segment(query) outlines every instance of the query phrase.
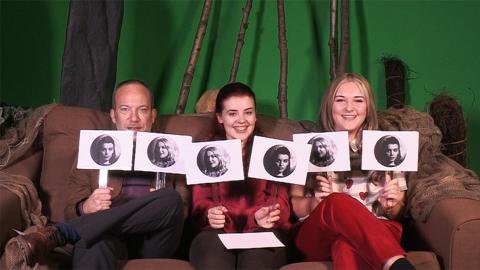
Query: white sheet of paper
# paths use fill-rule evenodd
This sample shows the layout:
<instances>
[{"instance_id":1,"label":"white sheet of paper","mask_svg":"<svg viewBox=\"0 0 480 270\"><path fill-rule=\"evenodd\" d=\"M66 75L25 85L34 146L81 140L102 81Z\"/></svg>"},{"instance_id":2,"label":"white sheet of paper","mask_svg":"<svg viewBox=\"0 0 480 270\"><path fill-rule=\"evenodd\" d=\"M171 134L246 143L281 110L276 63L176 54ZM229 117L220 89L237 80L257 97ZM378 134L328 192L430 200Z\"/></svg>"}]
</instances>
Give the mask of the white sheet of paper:
<instances>
[{"instance_id":1,"label":"white sheet of paper","mask_svg":"<svg viewBox=\"0 0 480 270\"><path fill-rule=\"evenodd\" d=\"M186 180L188 185L194 184L209 183L232 181L244 180L243 165L241 147L241 141L237 139L233 140L227 140L215 141L192 143L187 146L188 148L185 160L186 164Z\"/></svg>"},{"instance_id":2,"label":"white sheet of paper","mask_svg":"<svg viewBox=\"0 0 480 270\"><path fill-rule=\"evenodd\" d=\"M134 166L135 170L158 172L174 173L185 174L185 163L184 158L188 149L187 145L192 142L192 138L188 136L157 133L144 132L138 132L136 138L135 161Z\"/></svg>"},{"instance_id":3,"label":"white sheet of paper","mask_svg":"<svg viewBox=\"0 0 480 270\"><path fill-rule=\"evenodd\" d=\"M313 146L310 154L308 170L310 172L347 171L350 171L350 157L348 135L348 131L343 131L339 132L308 133L293 134L293 141L297 144L309 144ZM320 151L315 150L320 148Z\"/></svg>"},{"instance_id":4,"label":"white sheet of paper","mask_svg":"<svg viewBox=\"0 0 480 270\"><path fill-rule=\"evenodd\" d=\"M82 169L97 169L120 170L131 170L132 164L133 140L133 131L100 130L81 130L80 132L77 168Z\"/></svg>"},{"instance_id":5,"label":"white sheet of paper","mask_svg":"<svg viewBox=\"0 0 480 270\"><path fill-rule=\"evenodd\" d=\"M417 171L418 163L418 155L419 133L416 131L369 131L364 130L362 137L362 170L396 171Z\"/></svg>"},{"instance_id":6,"label":"white sheet of paper","mask_svg":"<svg viewBox=\"0 0 480 270\"><path fill-rule=\"evenodd\" d=\"M286 247L272 232L258 232L256 233L227 233L218 235L224 246L228 249L241 249L258 248L281 247Z\"/></svg>"},{"instance_id":7,"label":"white sheet of paper","mask_svg":"<svg viewBox=\"0 0 480 270\"><path fill-rule=\"evenodd\" d=\"M281 140L263 137L255 135L253 143L248 175L250 177L294 184L305 185L308 168L309 158L311 149L311 145L307 144L296 144L290 141Z\"/></svg>"}]
</instances>

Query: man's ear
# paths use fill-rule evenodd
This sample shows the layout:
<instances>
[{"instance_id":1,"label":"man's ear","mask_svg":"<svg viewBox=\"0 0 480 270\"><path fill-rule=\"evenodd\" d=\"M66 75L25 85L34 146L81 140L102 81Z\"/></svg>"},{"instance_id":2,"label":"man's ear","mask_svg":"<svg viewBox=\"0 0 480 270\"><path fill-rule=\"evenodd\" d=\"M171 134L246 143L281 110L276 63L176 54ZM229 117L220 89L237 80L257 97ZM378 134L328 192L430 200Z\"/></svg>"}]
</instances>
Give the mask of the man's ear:
<instances>
[{"instance_id":1,"label":"man's ear","mask_svg":"<svg viewBox=\"0 0 480 270\"><path fill-rule=\"evenodd\" d=\"M111 120L115 125L116 123L116 121L115 112L113 108L110 110L110 114Z\"/></svg>"},{"instance_id":2,"label":"man's ear","mask_svg":"<svg viewBox=\"0 0 480 270\"><path fill-rule=\"evenodd\" d=\"M223 124L223 119L221 118L221 114L219 113L215 113L217 120L218 123Z\"/></svg>"},{"instance_id":3,"label":"man's ear","mask_svg":"<svg viewBox=\"0 0 480 270\"><path fill-rule=\"evenodd\" d=\"M152 124L154 122L157 116L157 110L154 108L152 108L152 113L151 111L152 116L151 114L152 120Z\"/></svg>"}]
</instances>

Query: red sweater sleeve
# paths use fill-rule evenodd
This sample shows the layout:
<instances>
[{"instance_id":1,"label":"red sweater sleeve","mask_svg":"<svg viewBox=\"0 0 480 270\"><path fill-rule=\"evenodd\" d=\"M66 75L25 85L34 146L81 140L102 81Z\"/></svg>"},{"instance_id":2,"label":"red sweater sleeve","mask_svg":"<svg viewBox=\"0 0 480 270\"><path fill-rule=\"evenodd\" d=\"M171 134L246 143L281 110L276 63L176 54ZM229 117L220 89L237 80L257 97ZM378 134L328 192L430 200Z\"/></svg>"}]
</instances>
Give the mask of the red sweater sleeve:
<instances>
[{"instance_id":1,"label":"red sweater sleeve","mask_svg":"<svg viewBox=\"0 0 480 270\"><path fill-rule=\"evenodd\" d=\"M288 185L283 183L271 182L269 183L268 188L265 192L265 200L257 200L256 207L251 209L251 211L248 215L248 219L247 226L245 229L246 232L251 232L256 230L260 228L257 224L255 220L255 212L259 209L263 207L272 205L278 203L280 206L280 218L275 224L274 228L280 229L286 231L290 229L291 224L289 220L290 214L290 205L288 191ZM274 199L275 193L277 197ZM277 189L277 191L274 190Z\"/></svg>"},{"instance_id":2,"label":"red sweater sleeve","mask_svg":"<svg viewBox=\"0 0 480 270\"><path fill-rule=\"evenodd\" d=\"M211 184L199 184L193 185L192 192L192 208L191 219L195 228L199 230L203 229L209 226L207 215L208 210L216 205L214 198L214 194L213 190L215 187Z\"/></svg>"},{"instance_id":3,"label":"red sweater sleeve","mask_svg":"<svg viewBox=\"0 0 480 270\"><path fill-rule=\"evenodd\" d=\"M291 224L292 225L290 221L291 209L289 193L289 185L284 183L276 183L278 184L278 188L277 203L279 203L281 212L280 213L280 220L277 222L275 227L287 231L291 228Z\"/></svg>"}]
</instances>

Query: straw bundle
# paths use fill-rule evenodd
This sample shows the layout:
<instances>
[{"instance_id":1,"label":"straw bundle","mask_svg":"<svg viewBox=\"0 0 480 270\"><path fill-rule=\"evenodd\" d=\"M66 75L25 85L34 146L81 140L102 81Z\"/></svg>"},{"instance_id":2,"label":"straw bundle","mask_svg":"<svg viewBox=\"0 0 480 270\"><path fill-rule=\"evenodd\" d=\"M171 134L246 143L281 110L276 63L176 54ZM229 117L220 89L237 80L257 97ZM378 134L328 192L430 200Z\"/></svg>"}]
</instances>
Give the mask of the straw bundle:
<instances>
[{"instance_id":1,"label":"straw bundle","mask_svg":"<svg viewBox=\"0 0 480 270\"><path fill-rule=\"evenodd\" d=\"M466 167L466 130L462 107L459 104L454 98L446 94L441 94L436 96L430 105L429 111L435 123L440 129L443 135L442 142L443 145L442 152L443 153L463 166Z\"/></svg>"},{"instance_id":2,"label":"straw bundle","mask_svg":"<svg viewBox=\"0 0 480 270\"><path fill-rule=\"evenodd\" d=\"M406 76L407 72L404 63L400 59L393 57L384 57L382 59L385 68L387 100L387 108L392 107L396 108L400 108L404 107L405 103L405 88Z\"/></svg>"}]
</instances>

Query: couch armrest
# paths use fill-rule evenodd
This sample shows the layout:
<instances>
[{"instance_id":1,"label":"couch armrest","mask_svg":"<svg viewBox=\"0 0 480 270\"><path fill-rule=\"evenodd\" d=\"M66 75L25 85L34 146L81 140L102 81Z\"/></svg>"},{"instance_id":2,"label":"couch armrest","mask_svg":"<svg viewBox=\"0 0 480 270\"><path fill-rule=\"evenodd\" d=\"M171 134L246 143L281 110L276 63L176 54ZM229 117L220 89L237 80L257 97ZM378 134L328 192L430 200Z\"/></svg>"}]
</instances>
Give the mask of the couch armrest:
<instances>
[{"instance_id":1,"label":"couch armrest","mask_svg":"<svg viewBox=\"0 0 480 270\"><path fill-rule=\"evenodd\" d=\"M11 238L16 235L12 229L22 230L22 219L20 201L19 197L12 192L4 188L0 188L0 246L0 255L3 254L6 242Z\"/></svg>"},{"instance_id":2,"label":"couch armrest","mask_svg":"<svg viewBox=\"0 0 480 270\"><path fill-rule=\"evenodd\" d=\"M445 269L480 269L480 249L477 247L480 242L480 201L467 199L455 198L453 199L444 199L437 203L432 210L428 219L425 223L419 222L416 223L416 228L425 242L431 249L434 252L441 257Z\"/></svg>"},{"instance_id":3,"label":"couch armrest","mask_svg":"<svg viewBox=\"0 0 480 270\"><path fill-rule=\"evenodd\" d=\"M14 231L11 229L16 229L21 231L26 229L22 227L24 223L22 219L20 198L15 194L6 188L2 187L0 191L0 254L3 254L5 245L8 240L15 235ZM19 161L1 170L7 174L12 174L21 175L38 183L40 176L42 164L42 158L43 152L39 151L20 161Z\"/></svg>"},{"instance_id":4,"label":"couch armrest","mask_svg":"<svg viewBox=\"0 0 480 270\"><path fill-rule=\"evenodd\" d=\"M43 151L38 151L20 161L15 162L2 170L4 172L10 174L14 174L21 175L27 178L32 180L36 185L40 178L42 166L43 156Z\"/></svg>"}]
</instances>

